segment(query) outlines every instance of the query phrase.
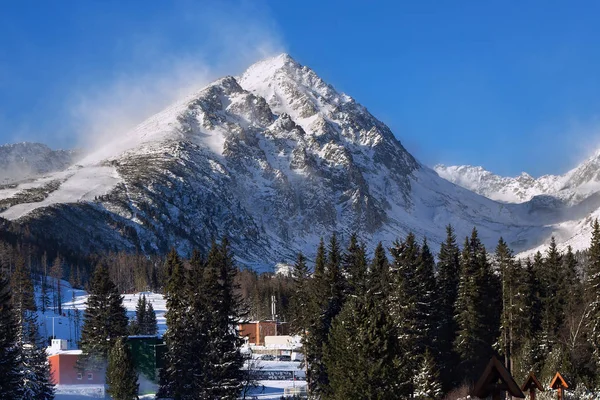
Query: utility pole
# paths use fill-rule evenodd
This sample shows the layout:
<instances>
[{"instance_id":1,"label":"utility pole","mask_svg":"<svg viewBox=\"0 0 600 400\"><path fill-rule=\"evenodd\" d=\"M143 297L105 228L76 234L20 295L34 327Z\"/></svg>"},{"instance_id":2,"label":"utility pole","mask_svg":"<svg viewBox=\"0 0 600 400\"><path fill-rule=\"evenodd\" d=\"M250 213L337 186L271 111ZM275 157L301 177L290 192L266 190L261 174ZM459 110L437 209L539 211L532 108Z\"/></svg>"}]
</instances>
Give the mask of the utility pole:
<instances>
[{"instance_id":1,"label":"utility pole","mask_svg":"<svg viewBox=\"0 0 600 400\"><path fill-rule=\"evenodd\" d=\"M51 318L52 320L52 337L53 339L57 338L55 336L55 325L54 320L60 317L54 316L52 317L46 316L46 318Z\"/></svg>"},{"instance_id":2,"label":"utility pole","mask_svg":"<svg viewBox=\"0 0 600 400\"><path fill-rule=\"evenodd\" d=\"M277 296L273 295L271 297L271 306L272 318L275 323L275 336L277 336L277 327L278 323L277 322L276 303L276 297Z\"/></svg>"}]
</instances>

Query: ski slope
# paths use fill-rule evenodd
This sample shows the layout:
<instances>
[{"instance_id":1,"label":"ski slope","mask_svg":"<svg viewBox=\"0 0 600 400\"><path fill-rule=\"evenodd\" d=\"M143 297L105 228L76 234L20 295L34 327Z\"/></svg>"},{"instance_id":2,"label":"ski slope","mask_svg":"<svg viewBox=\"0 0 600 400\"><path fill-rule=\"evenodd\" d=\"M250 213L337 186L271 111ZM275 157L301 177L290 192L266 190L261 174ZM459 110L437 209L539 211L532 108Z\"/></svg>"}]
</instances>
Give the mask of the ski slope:
<instances>
[{"instance_id":1,"label":"ski slope","mask_svg":"<svg viewBox=\"0 0 600 400\"><path fill-rule=\"evenodd\" d=\"M41 297L41 286L36 282L35 289L35 294L38 307L38 322L40 326L40 332L42 336L48 338L53 335L58 339L63 339L68 341L68 349L76 349L80 337L81 329L83 325L83 317L89 295L86 291L74 288L65 280L61 280L61 294L62 314L55 313L50 304L50 308L44 312L40 311ZM145 295L147 299L153 306L156 313L158 329L158 333L162 336L166 330L166 321L165 317L166 309L166 302L164 298L161 294L150 292L141 292L123 294L123 303L127 311L128 318L131 320L135 318L135 310L139 296ZM49 285L54 285L55 281L49 277ZM52 293L49 292L50 302L52 302Z\"/></svg>"}]
</instances>

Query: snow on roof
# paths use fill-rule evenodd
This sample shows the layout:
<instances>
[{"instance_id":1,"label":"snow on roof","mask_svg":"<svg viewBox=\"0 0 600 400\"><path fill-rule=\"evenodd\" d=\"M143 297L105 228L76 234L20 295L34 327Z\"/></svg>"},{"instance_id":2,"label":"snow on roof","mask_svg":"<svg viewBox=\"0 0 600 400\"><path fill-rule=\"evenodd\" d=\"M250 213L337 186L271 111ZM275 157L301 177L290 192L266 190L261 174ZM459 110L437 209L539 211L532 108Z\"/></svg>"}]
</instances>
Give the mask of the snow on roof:
<instances>
[{"instance_id":1,"label":"snow on roof","mask_svg":"<svg viewBox=\"0 0 600 400\"><path fill-rule=\"evenodd\" d=\"M79 355L83 354L81 349L67 350L62 350L56 351L54 348L54 351L51 347L47 347L47 352L48 356L61 355Z\"/></svg>"}]
</instances>

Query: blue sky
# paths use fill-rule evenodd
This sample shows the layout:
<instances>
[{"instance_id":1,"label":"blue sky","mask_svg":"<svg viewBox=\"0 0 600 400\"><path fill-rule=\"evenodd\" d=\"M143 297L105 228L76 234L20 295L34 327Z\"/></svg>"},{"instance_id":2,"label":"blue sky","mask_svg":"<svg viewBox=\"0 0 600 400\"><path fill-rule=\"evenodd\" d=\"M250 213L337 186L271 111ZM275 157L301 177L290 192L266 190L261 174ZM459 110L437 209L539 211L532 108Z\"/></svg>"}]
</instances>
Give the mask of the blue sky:
<instances>
[{"instance_id":1,"label":"blue sky","mask_svg":"<svg viewBox=\"0 0 600 400\"><path fill-rule=\"evenodd\" d=\"M311 68L330 83L358 100L387 124L414 155L429 166L436 163L481 165L497 173L513 175L526 171L536 176L548 173L563 173L600 146L600 27L597 22L600 3L544 1L519 2L481 1L356 2L348 1L214 1L90 1L65 0L53 2L5 2L0 10L0 143L27 140L42 141L54 147L83 146L90 137L122 131L155 112L183 94L219 76L239 73L248 65L262 57L284 51Z\"/></svg>"}]
</instances>

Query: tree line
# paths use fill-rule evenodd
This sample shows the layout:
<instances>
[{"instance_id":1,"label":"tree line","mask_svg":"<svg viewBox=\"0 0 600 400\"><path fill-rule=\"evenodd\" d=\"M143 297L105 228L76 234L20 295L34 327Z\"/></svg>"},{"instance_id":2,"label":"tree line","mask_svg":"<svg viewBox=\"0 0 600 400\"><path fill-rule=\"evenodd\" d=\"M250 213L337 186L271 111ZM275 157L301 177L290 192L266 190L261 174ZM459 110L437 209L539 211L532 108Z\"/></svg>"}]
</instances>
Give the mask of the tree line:
<instances>
[{"instance_id":1,"label":"tree line","mask_svg":"<svg viewBox=\"0 0 600 400\"><path fill-rule=\"evenodd\" d=\"M547 251L525 259L516 259L508 245L501 237L493 253L488 254L475 228L459 247L452 226L447 226L446 235L435 260L426 238L420 241L412 234L394 242L387 252L380 243L369 260L365 246L353 235L344 251L334 234L327 245L322 240L312 269L303 255L299 254L293 269L293 289L290 306L294 331L302 336L307 365L307 380L311 396L322 399L370 398L377 399L398 398L439 399L462 386L471 386L480 375L492 355L500 356L518 381L533 370L545 385L557 371L569 377L571 385L581 393L599 392L600 383L600 225L594 221L590 249L584 254L575 254L570 247L560 253L553 237Z\"/></svg>"},{"instance_id":2,"label":"tree line","mask_svg":"<svg viewBox=\"0 0 600 400\"><path fill-rule=\"evenodd\" d=\"M460 247L451 225L446 228L446 238L435 256L427 241L410 234L385 249L381 243L370 253L354 234L344 246L333 234L326 245L322 239L312 263L299 253L290 276L237 269L227 239L213 243L207 255L196 251L186 261L173 250L165 259L115 253L96 257L99 266L69 263L57 254L53 262L30 245L0 241L0 265L3 276L0 287L0 369L0 393L10 393L10 398L52 398L52 384L46 377L45 344L37 331L34 310L44 307L61 307L51 299L60 288L51 283L44 294L44 276L73 276L90 291L80 345L83 352L81 367L104 369L114 398L130 399L137 390L137 380L125 338L129 334L155 334L156 320L150 303L140 296L134 322L128 323L121 295L126 287L163 292L167 301L167 366L161 372L159 395L166 398L236 398L243 384L242 362L235 326L242 318L269 318L270 295L277 295L280 318L290 322L295 333L302 334L310 396L323 399L369 398L398 398L439 399L461 386L472 384L492 355L501 356L517 380L533 370L544 383L559 369L581 393L599 390L600 379L600 225L594 221L590 248L585 252L559 251L553 238L547 251L517 260L506 242L501 238L493 252L488 254L475 229ZM32 275L42 282L41 299L33 299ZM25 386L37 381L35 390ZM37 393L32 397L22 393Z\"/></svg>"}]
</instances>

